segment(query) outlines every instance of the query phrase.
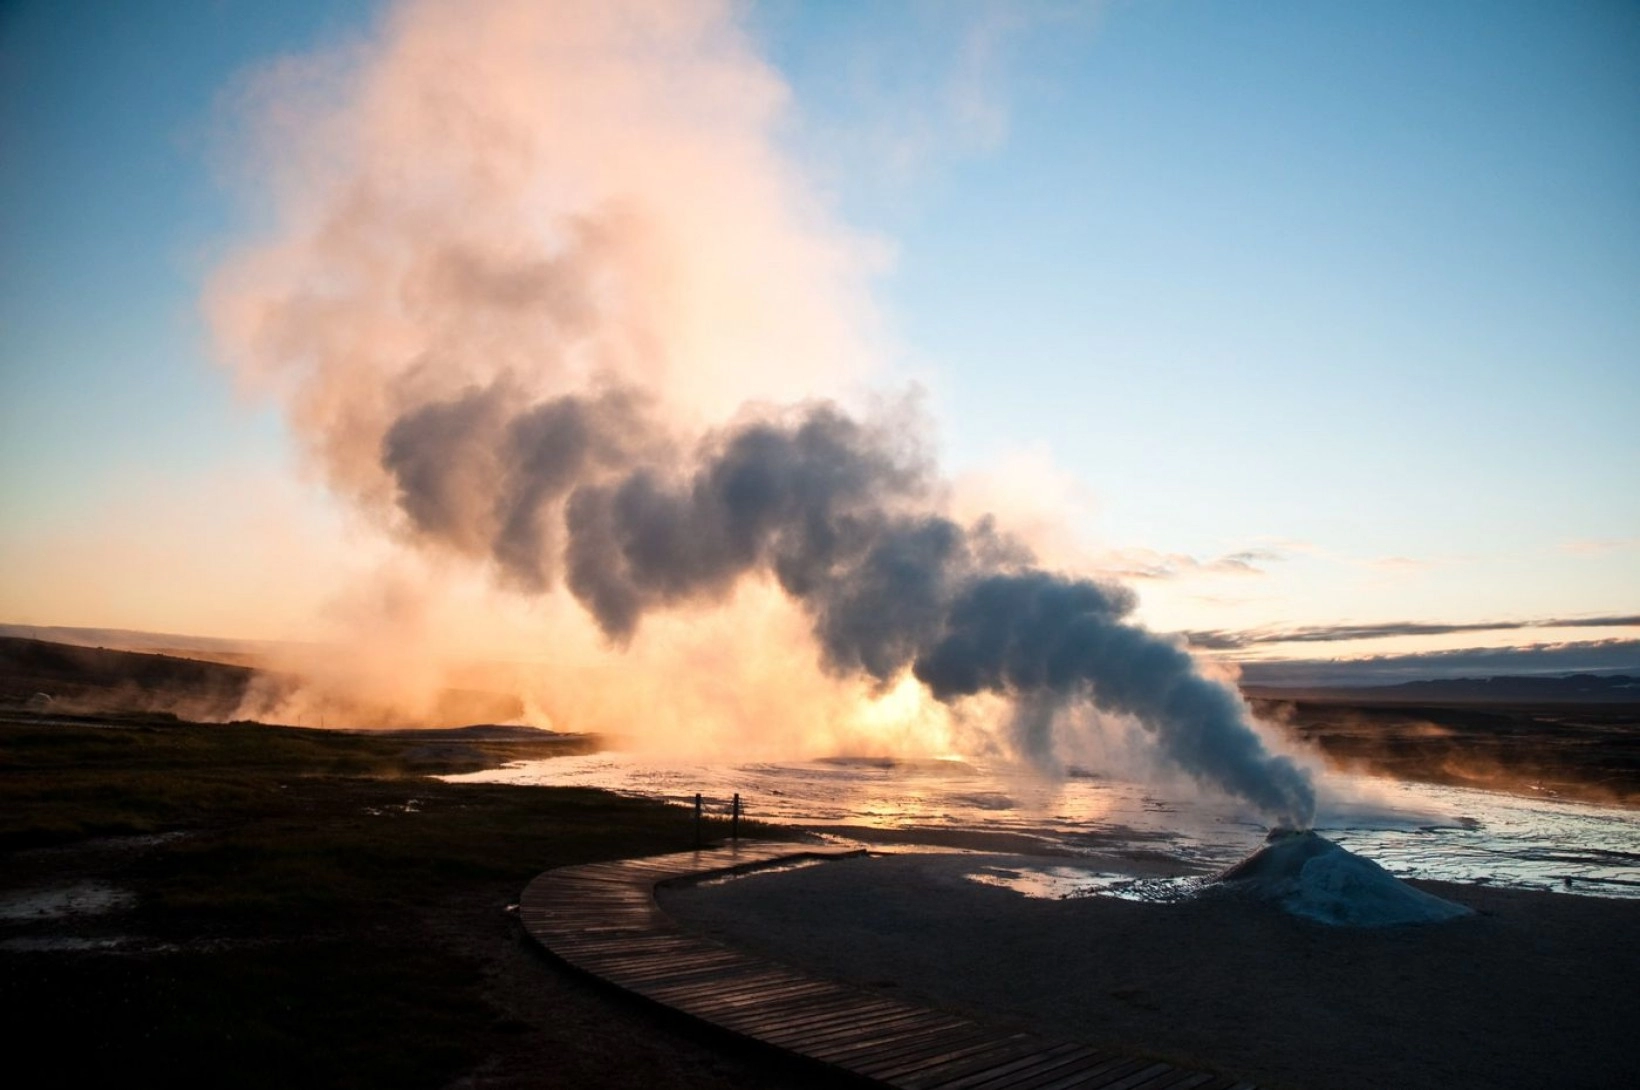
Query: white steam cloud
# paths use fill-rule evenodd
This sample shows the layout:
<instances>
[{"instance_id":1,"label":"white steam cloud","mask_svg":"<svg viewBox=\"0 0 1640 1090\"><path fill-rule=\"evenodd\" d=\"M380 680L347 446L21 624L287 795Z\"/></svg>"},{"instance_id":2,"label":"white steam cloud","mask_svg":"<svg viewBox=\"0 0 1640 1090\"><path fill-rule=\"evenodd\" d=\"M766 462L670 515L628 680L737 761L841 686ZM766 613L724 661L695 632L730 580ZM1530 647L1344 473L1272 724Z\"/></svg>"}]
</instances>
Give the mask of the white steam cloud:
<instances>
[{"instance_id":1,"label":"white steam cloud","mask_svg":"<svg viewBox=\"0 0 1640 1090\"><path fill-rule=\"evenodd\" d=\"M391 10L368 45L274 67L250 87L271 233L220 268L208 300L225 357L285 400L292 429L332 489L415 546L475 562L521 596L574 597L611 647L634 647L645 627L685 609L756 610L775 591L830 686L869 697L906 692L939 708L991 707L1008 749L1050 764L1062 748L1055 732L1086 728L1090 706L1140 723L1168 763L1288 824L1309 821L1314 794L1301 768L1267 748L1234 688L1204 676L1182 648L1128 621L1134 599L1124 588L1050 572L988 519L959 523L940 502L947 490L907 422L892 413L851 413L838 402L878 358L866 289L874 248L839 227L775 148L785 87L759 59L725 3L458 4L419 0ZM675 692L713 684L679 668L667 682ZM746 633L729 650L767 656Z\"/></svg>"}]
</instances>

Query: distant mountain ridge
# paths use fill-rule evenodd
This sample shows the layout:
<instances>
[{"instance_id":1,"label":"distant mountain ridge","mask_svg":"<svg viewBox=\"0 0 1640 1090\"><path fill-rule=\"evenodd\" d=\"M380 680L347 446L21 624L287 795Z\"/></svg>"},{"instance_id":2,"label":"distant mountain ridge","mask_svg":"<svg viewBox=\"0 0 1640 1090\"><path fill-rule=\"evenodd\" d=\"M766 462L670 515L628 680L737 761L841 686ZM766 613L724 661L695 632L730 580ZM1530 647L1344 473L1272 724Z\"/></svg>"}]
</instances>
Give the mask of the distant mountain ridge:
<instances>
[{"instance_id":1,"label":"distant mountain ridge","mask_svg":"<svg viewBox=\"0 0 1640 1090\"><path fill-rule=\"evenodd\" d=\"M1251 697L1282 700L1305 699L1406 703L1584 703L1640 705L1640 640L1608 640L1543 647L1517 648L1481 648L1339 660L1272 660L1239 662L1241 690ZM324 644L293 641L237 639L107 628L84 628L0 623L0 637L203 661L242 667L265 667L282 652L323 650Z\"/></svg>"},{"instance_id":2,"label":"distant mountain ridge","mask_svg":"<svg viewBox=\"0 0 1640 1090\"><path fill-rule=\"evenodd\" d=\"M1378 703L1462 703L1467 704L1512 703L1640 704L1640 677L1628 675L1602 675L1581 673L1558 676L1533 676L1511 675L1486 677L1421 680L1383 685L1299 685L1295 686L1244 684L1243 689L1249 696L1268 699L1294 699L1345 700Z\"/></svg>"}]
</instances>

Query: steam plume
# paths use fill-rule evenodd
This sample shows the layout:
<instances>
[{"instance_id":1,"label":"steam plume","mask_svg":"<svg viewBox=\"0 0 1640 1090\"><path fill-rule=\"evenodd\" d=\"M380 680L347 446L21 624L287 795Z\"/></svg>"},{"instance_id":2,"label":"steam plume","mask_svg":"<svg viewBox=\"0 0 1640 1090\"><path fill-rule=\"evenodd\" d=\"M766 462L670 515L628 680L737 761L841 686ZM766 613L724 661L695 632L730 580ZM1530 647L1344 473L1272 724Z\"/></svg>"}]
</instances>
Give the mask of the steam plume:
<instances>
[{"instance_id":1,"label":"steam plume","mask_svg":"<svg viewBox=\"0 0 1640 1090\"><path fill-rule=\"evenodd\" d=\"M839 362L874 358L862 286L870 250L834 226L775 151L771 133L783 92L720 4L492 4L478 11L426 0L391 12L376 45L332 59L328 83L298 65L299 84L333 86L276 172L277 235L223 268L211 300L226 354L287 397L291 424L333 487L411 542L484 562L510 587L533 595L568 590L616 646L636 640L647 618L675 607L727 602L744 582L772 581L803 613L826 671L886 690L912 678L945 704L987 694L1008 702L1016 746L1051 761L1064 709L1091 705L1137 719L1173 765L1289 824L1307 823L1314 801L1303 771L1266 748L1235 690L1201 675L1184 649L1127 621L1135 601L1124 587L1052 573L988 519L962 524L945 513L940 479L903 419L843 409ZM257 93L283 119L296 92L289 71L265 78Z\"/></svg>"}]
</instances>

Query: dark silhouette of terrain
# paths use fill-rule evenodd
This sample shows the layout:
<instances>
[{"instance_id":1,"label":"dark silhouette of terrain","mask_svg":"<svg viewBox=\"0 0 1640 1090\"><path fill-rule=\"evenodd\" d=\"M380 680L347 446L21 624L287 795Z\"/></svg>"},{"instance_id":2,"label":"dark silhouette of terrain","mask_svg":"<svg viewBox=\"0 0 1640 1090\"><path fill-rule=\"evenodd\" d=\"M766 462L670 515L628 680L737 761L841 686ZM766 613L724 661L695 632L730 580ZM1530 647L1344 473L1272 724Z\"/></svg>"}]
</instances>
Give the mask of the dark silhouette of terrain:
<instances>
[{"instance_id":1,"label":"dark silhouette of terrain","mask_svg":"<svg viewBox=\"0 0 1640 1090\"><path fill-rule=\"evenodd\" d=\"M261 706L277 706L279 695L297 691L305 682L295 675L253 666L173 655L81 646L24 638L0 636L0 708L63 715L162 715L190 721L219 722L246 716L246 697L256 685ZM452 688L441 691L430 713L432 727L454 727L516 719L524 712L522 702L511 694ZM366 705L341 697L331 697L328 726L382 728L405 725L392 709Z\"/></svg>"},{"instance_id":2,"label":"dark silhouette of terrain","mask_svg":"<svg viewBox=\"0 0 1640 1090\"><path fill-rule=\"evenodd\" d=\"M1515 675L1421 680L1385 685L1275 686L1244 683L1243 692L1251 698L1292 700L1307 699L1331 702L1352 701L1372 704L1409 703L1492 704L1504 703L1569 704L1621 704L1640 709L1640 676L1575 673L1556 676L1523 676Z\"/></svg>"},{"instance_id":3,"label":"dark silhouette of terrain","mask_svg":"<svg viewBox=\"0 0 1640 1090\"><path fill-rule=\"evenodd\" d=\"M1518 677L1420 682L1378 688L1281 690L1249 687L1246 692L1257 714L1319 749L1334 766L1393 778L1626 805L1640 805L1640 685L1635 678L1576 675L1562 678Z\"/></svg>"},{"instance_id":4,"label":"dark silhouette of terrain","mask_svg":"<svg viewBox=\"0 0 1640 1090\"><path fill-rule=\"evenodd\" d=\"M1640 678L1574 675L1425 681L1383 687L1282 689L1249 685L1245 691L1259 717L1314 747L1334 766L1397 778L1628 805L1640 805ZM251 684L297 686L300 680L250 666L165 655L76 646L31 639L0 637L0 710L72 716L162 715L197 721L224 721L237 716ZM453 727L515 718L522 710L516 698L503 694L451 689L440 697L436 723ZM378 729L398 726L389 710L339 707L328 725ZM418 731L423 746L464 746L475 740L471 732Z\"/></svg>"},{"instance_id":5,"label":"dark silhouette of terrain","mask_svg":"<svg viewBox=\"0 0 1640 1090\"><path fill-rule=\"evenodd\" d=\"M256 671L251 668L158 654L149 654L67 645L30 639L0 637L0 706L63 713L181 713L193 719L218 720L232 716L241 703Z\"/></svg>"}]
</instances>

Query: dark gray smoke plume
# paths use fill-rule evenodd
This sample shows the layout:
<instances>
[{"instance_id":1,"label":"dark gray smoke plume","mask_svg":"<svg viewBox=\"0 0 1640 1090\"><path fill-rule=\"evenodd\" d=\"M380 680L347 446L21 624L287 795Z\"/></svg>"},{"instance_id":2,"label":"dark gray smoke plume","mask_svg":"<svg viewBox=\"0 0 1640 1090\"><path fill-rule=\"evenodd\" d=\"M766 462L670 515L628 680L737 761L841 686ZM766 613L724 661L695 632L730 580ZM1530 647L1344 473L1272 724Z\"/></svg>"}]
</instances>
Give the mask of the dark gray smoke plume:
<instances>
[{"instance_id":1,"label":"dark gray smoke plume","mask_svg":"<svg viewBox=\"0 0 1640 1090\"><path fill-rule=\"evenodd\" d=\"M1012 700L1025 749L1051 755L1055 713L1075 700L1134 717L1155 736L1162 754L1199 781L1247 800L1281 823L1302 826L1313 816L1313 791L1304 773L1291 760L1267 751L1236 691L1201 675L1183 648L1124 620L1135 602L1126 588L1046 572L985 520L967 527L931 511L932 470L889 429L863 425L828 403L806 406L787 417L751 421L710 436L692 451L653 437L639 398L620 391L526 405L506 387L494 386L407 413L386 434L382 462L397 484L400 507L415 529L469 553L488 553L508 577L533 590L548 587L561 565L566 584L613 641L628 641L650 610L725 597L743 576L768 572L807 611L828 669L888 683L908 670L942 702L987 692Z\"/></svg>"},{"instance_id":2,"label":"dark gray smoke plume","mask_svg":"<svg viewBox=\"0 0 1640 1090\"><path fill-rule=\"evenodd\" d=\"M781 403L868 377L883 347L869 293L882 248L833 220L831 205L783 150L789 88L757 52L740 4L601 0L595 4L395 0L364 45L280 62L252 84L248 178L265 204L267 231L234 248L212 277L207 301L223 361L283 399L291 432L332 489L415 538L491 564L509 586L531 594L566 585L616 645L630 640L653 610L722 599L749 576L779 585L808 617L827 670L889 686L914 676L942 701L995 693L1012 705L1014 738L1031 756L1053 757L1057 732L1092 705L1137 718L1179 767L1294 824L1309 817L1310 789L1294 765L1265 751L1235 691L1203 678L1180 648L1133 625L1126 590L1043 571L1029 552L987 523L961 524L940 514L940 481L902 428L859 420L825 403L743 420L700 439L699 420L722 420L748 399Z\"/></svg>"}]
</instances>

